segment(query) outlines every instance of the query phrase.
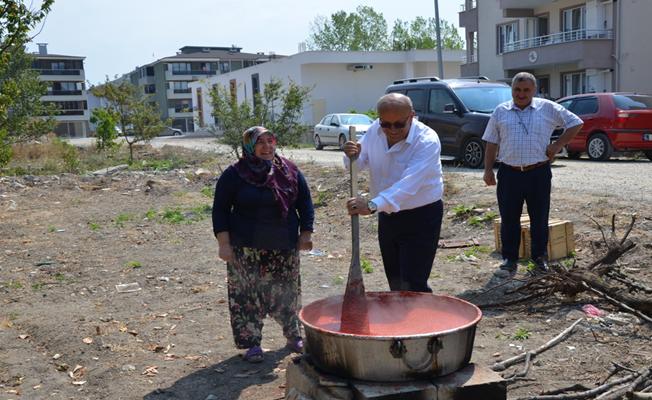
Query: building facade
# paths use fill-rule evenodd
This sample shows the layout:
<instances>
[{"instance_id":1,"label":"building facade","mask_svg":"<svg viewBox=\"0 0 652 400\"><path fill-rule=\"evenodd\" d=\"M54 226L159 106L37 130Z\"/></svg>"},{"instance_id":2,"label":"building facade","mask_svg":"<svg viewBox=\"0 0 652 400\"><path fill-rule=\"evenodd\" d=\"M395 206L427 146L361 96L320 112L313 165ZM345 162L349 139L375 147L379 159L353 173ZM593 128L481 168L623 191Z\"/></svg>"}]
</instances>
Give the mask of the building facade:
<instances>
[{"instance_id":1,"label":"building facade","mask_svg":"<svg viewBox=\"0 0 652 400\"><path fill-rule=\"evenodd\" d=\"M235 93L239 102L246 101L252 102L255 94L263 93L264 85L274 79L278 79L286 85L291 81L302 86L311 88L309 104L304 107L301 122L309 125L317 123L324 115L337 112L348 112L353 109L362 112L375 108L376 101L384 92L386 87L395 80L407 77L432 76L437 75L438 67L437 56L435 50L413 50L390 52L337 52L317 51L301 52L297 54L240 70L191 83L193 101L196 105L194 115L197 129L209 129L215 125L210 97L210 92L214 85L221 85ZM460 77L460 67L464 54L464 50L444 50L442 55L445 78Z\"/></svg>"},{"instance_id":2,"label":"building facade","mask_svg":"<svg viewBox=\"0 0 652 400\"><path fill-rule=\"evenodd\" d=\"M189 84L194 81L222 74L263 63L276 56L259 53L242 53L240 47L216 47L184 46L176 55L163 58L149 64L137 68L119 79L127 79L133 84L141 88L145 94L150 95L159 108L162 119L172 119L172 126L186 132L194 132L194 124L193 117L196 106L192 99L192 94Z\"/></svg>"},{"instance_id":3,"label":"building facade","mask_svg":"<svg viewBox=\"0 0 652 400\"><path fill-rule=\"evenodd\" d=\"M55 117L57 124L55 128L55 133L60 136L71 137L86 137L89 132L89 122L90 116L88 108L87 93L85 85L84 61L85 57L51 54L47 50L47 44L40 42L38 53L33 54L32 68L39 72L39 79L47 83L47 93L40 99L46 103L53 103L57 109Z\"/></svg>"},{"instance_id":4,"label":"building facade","mask_svg":"<svg viewBox=\"0 0 652 400\"><path fill-rule=\"evenodd\" d=\"M624 0L464 0L464 11L459 13L459 24L466 30L466 61L461 67L462 76L485 75L493 79L508 79L521 71L531 72L539 79L540 96L557 98L573 94L609 91L627 91L652 94L652 80L648 79L647 65L652 61L652 43L649 39L651 30L648 20L652 14L652 1Z\"/></svg>"}]
</instances>

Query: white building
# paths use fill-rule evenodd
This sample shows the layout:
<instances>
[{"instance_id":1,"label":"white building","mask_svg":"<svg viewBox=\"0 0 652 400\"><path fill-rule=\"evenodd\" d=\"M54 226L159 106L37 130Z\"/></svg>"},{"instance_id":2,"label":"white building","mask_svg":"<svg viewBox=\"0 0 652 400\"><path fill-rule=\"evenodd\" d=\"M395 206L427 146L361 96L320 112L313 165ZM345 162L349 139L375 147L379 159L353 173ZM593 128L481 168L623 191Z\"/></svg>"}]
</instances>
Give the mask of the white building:
<instances>
[{"instance_id":1,"label":"white building","mask_svg":"<svg viewBox=\"0 0 652 400\"><path fill-rule=\"evenodd\" d=\"M554 98L580 93L610 91L632 91L642 93L652 93L652 82L649 78L649 66L652 61L652 44L649 22L652 12L652 1L624 0L464 0L464 10L459 15L459 23L466 31L467 52L466 61L462 66L462 76L485 75L493 79L507 79L522 71L532 72L539 80L539 86L548 95Z\"/></svg>"},{"instance_id":2,"label":"white building","mask_svg":"<svg viewBox=\"0 0 652 400\"><path fill-rule=\"evenodd\" d=\"M190 83L193 97L195 128L197 130L215 125L209 93L215 84L228 88L235 88L238 101L252 101L255 93L262 93L265 84L277 78L286 84L291 80L299 85L312 88L309 104L305 108L300 122L307 124L316 124L325 114L337 112L347 112L353 109L362 112L373 109L379 97L384 94L385 87L395 80L407 77L436 76L438 69L436 50L414 50L391 52L326 52L316 51L302 52L291 56ZM463 60L464 50L444 50L442 55L445 78L460 77L460 66Z\"/></svg>"}]
</instances>

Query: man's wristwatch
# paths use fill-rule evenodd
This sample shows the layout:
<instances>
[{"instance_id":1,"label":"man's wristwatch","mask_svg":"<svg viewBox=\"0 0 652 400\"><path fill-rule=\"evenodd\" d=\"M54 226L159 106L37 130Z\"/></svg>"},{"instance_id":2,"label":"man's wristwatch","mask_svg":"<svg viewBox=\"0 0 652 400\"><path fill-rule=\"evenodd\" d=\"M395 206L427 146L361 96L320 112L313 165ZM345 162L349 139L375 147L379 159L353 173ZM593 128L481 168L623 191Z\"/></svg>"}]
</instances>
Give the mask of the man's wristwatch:
<instances>
[{"instance_id":1,"label":"man's wristwatch","mask_svg":"<svg viewBox=\"0 0 652 400\"><path fill-rule=\"evenodd\" d=\"M377 210L377 206L373 201L369 200L367 203L367 206L371 213L372 214L376 212Z\"/></svg>"}]
</instances>

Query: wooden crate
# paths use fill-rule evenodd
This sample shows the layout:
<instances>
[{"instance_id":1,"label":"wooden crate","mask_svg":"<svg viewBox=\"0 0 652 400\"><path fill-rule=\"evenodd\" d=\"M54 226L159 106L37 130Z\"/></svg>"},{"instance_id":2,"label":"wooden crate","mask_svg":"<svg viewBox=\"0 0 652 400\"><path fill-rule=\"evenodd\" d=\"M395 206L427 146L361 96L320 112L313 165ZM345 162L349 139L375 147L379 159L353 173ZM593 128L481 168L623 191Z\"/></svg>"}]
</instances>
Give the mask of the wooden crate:
<instances>
[{"instance_id":1,"label":"wooden crate","mask_svg":"<svg viewBox=\"0 0 652 400\"><path fill-rule=\"evenodd\" d=\"M555 219L549 219L549 239L547 247L549 261L566 257L572 254L575 249L573 225L571 221ZM521 215L521 238L519 248L519 258L529 258L531 255L531 242L529 222L529 217L526 215ZM502 246L500 232L501 220L498 218L494 220L494 232L496 251L500 252Z\"/></svg>"}]
</instances>

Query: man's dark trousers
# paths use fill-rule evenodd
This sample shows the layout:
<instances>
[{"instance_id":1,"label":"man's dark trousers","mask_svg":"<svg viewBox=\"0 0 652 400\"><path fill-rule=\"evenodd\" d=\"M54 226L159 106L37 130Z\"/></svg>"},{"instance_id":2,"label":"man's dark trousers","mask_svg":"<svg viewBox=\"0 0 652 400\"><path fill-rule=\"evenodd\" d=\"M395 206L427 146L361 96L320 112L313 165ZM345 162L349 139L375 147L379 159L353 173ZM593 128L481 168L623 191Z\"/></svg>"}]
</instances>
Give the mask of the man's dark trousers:
<instances>
[{"instance_id":1,"label":"man's dark trousers","mask_svg":"<svg viewBox=\"0 0 652 400\"><path fill-rule=\"evenodd\" d=\"M502 255L504 259L514 262L518 260L521 230L520 225L520 218L524 201L526 202L528 214L530 218L531 246L531 256L534 261L540 257L547 257L548 225L552 172L549 164L524 172L516 170L509 166L501 164L497 174L497 196L501 220Z\"/></svg>"},{"instance_id":2,"label":"man's dark trousers","mask_svg":"<svg viewBox=\"0 0 652 400\"><path fill-rule=\"evenodd\" d=\"M400 211L396 213L389 214L380 212L378 218L378 238L386 276L391 290L398 291L433 292L427 282L431 271L438 244L443 214L443 202L440 200L433 203L413 209Z\"/></svg>"}]
</instances>

